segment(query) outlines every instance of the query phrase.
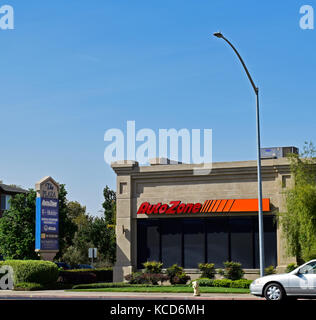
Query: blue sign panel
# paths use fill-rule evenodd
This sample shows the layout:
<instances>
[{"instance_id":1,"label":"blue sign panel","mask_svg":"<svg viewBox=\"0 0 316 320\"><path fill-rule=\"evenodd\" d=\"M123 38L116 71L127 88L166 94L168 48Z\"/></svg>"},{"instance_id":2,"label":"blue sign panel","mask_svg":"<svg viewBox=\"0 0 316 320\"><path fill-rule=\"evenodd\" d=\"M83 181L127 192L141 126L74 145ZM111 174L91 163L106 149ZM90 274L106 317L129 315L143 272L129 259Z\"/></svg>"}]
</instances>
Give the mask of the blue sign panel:
<instances>
[{"instance_id":1,"label":"blue sign panel","mask_svg":"<svg viewBox=\"0 0 316 320\"><path fill-rule=\"evenodd\" d=\"M41 201L41 232L43 233L58 234L58 200L56 199L50 199L42 198Z\"/></svg>"},{"instance_id":2,"label":"blue sign panel","mask_svg":"<svg viewBox=\"0 0 316 320\"><path fill-rule=\"evenodd\" d=\"M58 234L59 232L59 214L58 199L41 198L39 196L36 200L36 238L35 249L40 250L59 250Z\"/></svg>"}]
</instances>

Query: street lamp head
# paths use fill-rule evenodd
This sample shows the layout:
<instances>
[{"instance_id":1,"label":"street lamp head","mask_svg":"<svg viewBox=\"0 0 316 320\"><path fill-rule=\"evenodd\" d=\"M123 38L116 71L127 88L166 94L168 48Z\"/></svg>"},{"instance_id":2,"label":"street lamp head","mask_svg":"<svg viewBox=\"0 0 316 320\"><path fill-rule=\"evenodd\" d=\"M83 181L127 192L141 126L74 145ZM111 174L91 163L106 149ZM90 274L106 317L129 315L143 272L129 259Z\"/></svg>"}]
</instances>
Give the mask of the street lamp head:
<instances>
[{"instance_id":1,"label":"street lamp head","mask_svg":"<svg viewBox=\"0 0 316 320\"><path fill-rule=\"evenodd\" d=\"M223 38L223 36L221 32L217 32L213 34L214 36L219 38Z\"/></svg>"}]
</instances>

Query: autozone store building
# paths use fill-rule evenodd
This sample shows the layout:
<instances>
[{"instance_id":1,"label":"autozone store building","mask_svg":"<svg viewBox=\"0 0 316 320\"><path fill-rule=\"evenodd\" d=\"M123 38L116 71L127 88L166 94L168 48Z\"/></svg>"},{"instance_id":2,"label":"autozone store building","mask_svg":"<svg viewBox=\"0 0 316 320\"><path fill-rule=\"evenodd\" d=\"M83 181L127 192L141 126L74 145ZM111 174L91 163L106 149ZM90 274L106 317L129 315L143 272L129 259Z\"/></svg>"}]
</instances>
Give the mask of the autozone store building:
<instances>
[{"instance_id":1,"label":"autozone store building","mask_svg":"<svg viewBox=\"0 0 316 320\"><path fill-rule=\"evenodd\" d=\"M143 268L142 263L148 261L162 261L164 269L176 263L184 267L185 271L193 278L199 277L198 264L206 262L214 263L217 268L223 268L223 262L228 260L240 262L245 270L247 279L257 277L259 265L258 216L257 183L257 161L227 162L213 163L211 174L196 174L194 170L198 165L186 164L161 164L156 158L150 166L140 166L134 160L111 164L117 175L117 215L116 219L117 255L113 281L123 281L125 275ZM284 190L292 183L289 164L286 158L262 160L263 209L264 219L265 259L266 266L273 265L281 270L294 259L286 257L283 236L275 218L276 212L285 212Z\"/></svg>"}]
</instances>

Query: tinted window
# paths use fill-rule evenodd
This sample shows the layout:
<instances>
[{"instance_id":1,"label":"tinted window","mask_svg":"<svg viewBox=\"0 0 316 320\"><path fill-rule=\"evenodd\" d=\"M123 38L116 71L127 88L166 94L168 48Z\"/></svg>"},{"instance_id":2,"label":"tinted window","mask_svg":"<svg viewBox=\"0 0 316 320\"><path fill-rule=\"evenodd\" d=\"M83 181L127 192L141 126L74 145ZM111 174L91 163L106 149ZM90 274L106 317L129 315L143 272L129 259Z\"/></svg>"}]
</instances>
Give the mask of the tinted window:
<instances>
[{"instance_id":1,"label":"tinted window","mask_svg":"<svg viewBox=\"0 0 316 320\"><path fill-rule=\"evenodd\" d=\"M198 264L205 262L205 227L201 220L188 220L183 220L183 226L184 248L184 268L198 268Z\"/></svg>"},{"instance_id":2,"label":"tinted window","mask_svg":"<svg viewBox=\"0 0 316 320\"><path fill-rule=\"evenodd\" d=\"M243 268L253 268L253 245L252 224L252 220L251 216L246 218L232 218L229 220L231 235L231 261L240 262Z\"/></svg>"},{"instance_id":3,"label":"tinted window","mask_svg":"<svg viewBox=\"0 0 316 320\"><path fill-rule=\"evenodd\" d=\"M218 218L208 219L207 224L207 262L214 263L217 268L223 268L223 262L229 260L228 243L229 238L228 231L228 222L227 218L223 217Z\"/></svg>"},{"instance_id":4,"label":"tinted window","mask_svg":"<svg viewBox=\"0 0 316 320\"><path fill-rule=\"evenodd\" d=\"M162 219L161 222L161 242L162 250L161 254L163 265L164 267L168 267L174 264L182 265L182 225L181 221L179 221L172 219Z\"/></svg>"},{"instance_id":5,"label":"tinted window","mask_svg":"<svg viewBox=\"0 0 316 320\"><path fill-rule=\"evenodd\" d=\"M160 261L160 248L159 221L138 221L137 229L138 247L137 253L138 255L138 268L140 269L144 268L142 263L148 261Z\"/></svg>"},{"instance_id":6,"label":"tinted window","mask_svg":"<svg viewBox=\"0 0 316 320\"><path fill-rule=\"evenodd\" d=\"M269 216L263 216L264 226L264 242L265 264L265 268L271 265L276 266L277 264L277 249L276 228L276 224L273 217ZM258 218L254 217L255 244L255 268L260 268L259 257L259 247L258 224Z\"/></svg>"},{"instance_id":7,"label":"tinted window","mask_svg":"<svg viewBox=\"0 0 316 320\"><path fill-rule=\"evenodd\" d=\"M165 269L175 263L186 268L197 268L198 263L204 262L215 263L216 268L223 268L223 262L228 260L233 261L240 262L243 268L259 268L258 222L257 216L249 216L247 217L218 217L198 218L194 219L190 218L148 219L138 219L137 224L137 260L139 269L143 268L142 263L146 261L150 261L154 260L163 262ZM273 265L277 265L276 226L272 216L264 216L265 266Z\"/></svg>"}]
</instances>

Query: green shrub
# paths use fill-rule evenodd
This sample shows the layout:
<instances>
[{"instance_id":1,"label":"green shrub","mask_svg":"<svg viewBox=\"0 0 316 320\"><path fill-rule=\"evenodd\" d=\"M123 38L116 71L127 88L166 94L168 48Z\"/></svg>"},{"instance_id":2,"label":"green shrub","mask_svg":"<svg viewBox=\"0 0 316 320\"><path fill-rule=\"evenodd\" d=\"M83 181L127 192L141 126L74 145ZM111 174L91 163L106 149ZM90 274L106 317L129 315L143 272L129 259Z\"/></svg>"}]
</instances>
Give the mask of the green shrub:
<instances>
[{"instance_id":1,"label":"green shrub","mask_svg":"<svg viewBox=\"0 0 316 320\"><path fill-rule=\"evenodd\" d=\"M190 279L190 277L185 274L182 267L181 267L176 264L175 264L168 268L167 268L166 272L169 278L171 284L186 284Z\"/></svg>"},{"instance_id":2,"label":"green shrub","mask_svg":"<svg viewBox=\"0 0 316 320\"><path fill-rule=\"evenodd\" d=\"M231 286L231 288L242 288L249 289L250 285L253 281L254 280L240 279L238 280L236 280L232 281Z\"/></svg>"},{"instance_id":3,"label":"green shrub","mask_svg":"<svg viewBox=\"0 0 316 320\"><path fill-rule=\"evenodd\" d=\"M129 275L125 276L125 281L126 279L129 283L130 284L147 284L158 285L159 281L161 284L165 281L169 280L169 277L166 275L159 273L161 274L151 273L146 273L136 272Z\"/></svg>"},{"instance_id":4,"label":"green shrub","mask_svg":"<svg viewBox=\"0 0 316 320\"><path fill-rule=\"evenodd\" d=\"M220 268L216 270L218 271L217 272L218 274L223 276L224 274L224 270Z\"/></svg>"},{"instance_id":5,"label":"green shrub","mask_svg":"<svg viewBox=\"0 0 316 320\"><path fill-rule=\"evenodd\" d=\"M270 266L264 269L265 275L271 275L276 273L276 271L273 265L270 265Z\"/></svg>"},{"instance_id":6,"label":"green shrub","mask_svg":"<svg viewBox=\"0 0 316 320\"><path fill-rule=\"evenodd\" d=\"M146 283L146 279L143 278L143 273L141 272L132 272L131 274L124 276L125 280L127 280L129 284L142 284Z\"/></svg>"},{"instance_id":7,"label":"green shrub","mask_svg":"<svg viewBox=\"0 0 316 320\"><path fill-rule=\"evenodd\" d=\"M197 265L202 273L201 276L203 278L207 278L212 279L214 278L216 273L215 266L213 263L201 263Z\"/></svg>"},{"instance_id":8,"label":"green shrub","mask_svg":"<svg viewBox=\"0 0 316 320\"><path fill-rule=\"evenodd\" d=\"M183 272L181 273L180 273L176 275L172 278L172 281L170 278L170 283L175 285L180 284L178 285L185 284L191 279L190 276L189 276L185 274L187 273Z\"/></svg>"},{"instance_id":9,"label":"green shrub","mask_svg":"<svg viewBox=\"0 0 316 320\"><path fill-rule=\"evenodd\" d=\"M167 275L171 278L175 276L175 275L180 273L183 272L183 268L177 265L178 264L173 264L172 266L166 269L166 271Z\"/></svg>"},{"instance_id":10,"label":"green shrub","mask_svg":"<svg viewBox=\"0 0 316 320\"><path fill-rule=\"evenodd\" d=\"M228 261L224 262L224 264L225 267L224 270L220 271L220 275L221 273L224 277L224 278L232 280L238 280L243 278L244 272L242 268L241 269L241 264L237 262Z\"/></svg>"},{"instance_id":11,"label":"green shrub","mask_svg":"<svg viewBox=\"0 0 316 320\"><path fill-rule=\"evenodd\" d=\"M14 286L19 283L37 283L41 285L47 285L56 283L58 276L58 268L55 263L47 261L35 260L7 260L0 262L0 267L4 265L8 265L12 267L14 272L13 276L13 280Z\"/></svg>"},{"instance_id":12,"label":"green shrub","mask_svg":"<svg viewBox=\"0 0 316 320\"><path fill-rule=\"evenodd\" d=\"M287 265L285 272L288 273L294 270L298 267L295 263L291 263Z\"/></svg>"},{"instance_id":13,"label":"green shrub","mask_svg":"<svg viewBox=\"0 0 316 320\"><path fill-rule=\"evenodd\" d=\"M159 274L155 273L144 273L143 276L146 280L147 279L146 283L149 283L153 285L158 285L160 281L160 285L161 284L165 281L169 280L169 277L167 275L160 273Z\"/></svg>"},{"instance_id":14,"label":"green shrub","mask_svg":"<svg viewBox=\"0 0 316 320\"><path fill-rule=\"evenodd\" d=\"M145 273L152 274L158 274L162 272L162 269L163 263L154 261L148 261L142 264L145 268Z\"/></svg>"},{"instance_id":15,"label":"green shrub","mask_svg":"<svg viewBox=\"0 0 316 320\"><path fill-rule=\"evenodd\" d=\"M252 282L252 280L242 279L238 280L222 279L215 279L199 278L201 279L197 279L199 286L204 287L218 287L237 288L244 288L248 289L250 285Z\"/></svg>"}]
</instances>

